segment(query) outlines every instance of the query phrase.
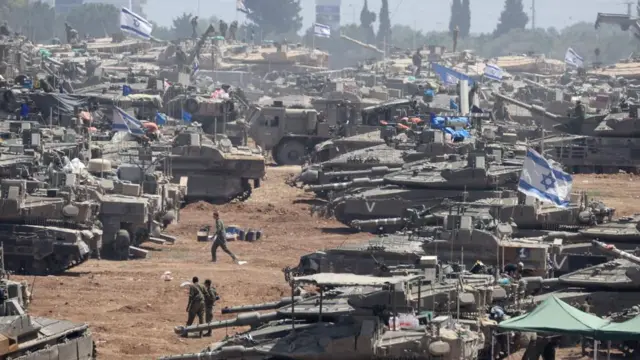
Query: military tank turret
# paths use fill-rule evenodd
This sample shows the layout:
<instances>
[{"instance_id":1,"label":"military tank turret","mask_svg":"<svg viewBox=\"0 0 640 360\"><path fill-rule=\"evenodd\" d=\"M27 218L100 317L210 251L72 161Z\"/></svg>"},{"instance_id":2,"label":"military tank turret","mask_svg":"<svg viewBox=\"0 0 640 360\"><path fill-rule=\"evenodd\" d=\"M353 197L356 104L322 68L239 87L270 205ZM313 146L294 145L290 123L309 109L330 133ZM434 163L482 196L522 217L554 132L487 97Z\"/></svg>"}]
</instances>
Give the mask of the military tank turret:
<instances>
[{"instance_id":1,"label":"military tank turret","mask_svg":"<svg viewBox=\"0 0 640 360\"><path fill-rule=\"evenodd\" d=\"M426 297L421 297L420 292L426 293L430 291L422 276L417 275L386 277L359 276L350 274L318 274L292 278L292 285L312 284L318 288L320 293L303 300L294 302L273 312L264 314L256 313L243 314L236 319L214 322L197 326L176 328L176 332L180 334L230 326L251 326L251 330L229 337L221 342L213 344L199 353L163 357L162 360L207 358L214 359L237 359L273 357L293 359L304 359L312 356L368 357L420 356L429 359L478 359L478 354L485 346L484 334L478 328L472 329L457 322L434 319L426 328L414 315L400 315L431 308ZM472 296L461 303L476 302ZM392 331L384 331L385 326L391 327ZM459 350L461 346L465 348L464 354Z\"/></svg>"},{"instance_id":2,"label":"military tank turret","mask_svg":"<svg viewBox=\"0 0 640 360\"><path fill-rule=\"evenodd\" d=\"M0 183L0 202L2 210L0 214L0 234L3 240L6 269L17 273L44 274L53 274L62 272L87 260L90 255L90 249L87 244L100 235L93 223L96 209L92 202L74 200L70 193L56 189L36 189L44 184L23 180L3 179ZM28 186L36 188L33 196L28 193Z\"/></svg>"},{"instance_id":3,"label":"military tank turret","mask_svg":"<svg viewBox=\"0 0 640 360\"><path fill-rule=\"evenodd\" d=\"M622 111L614 108L611 113L587 114L583 120L573 115L564 116L551 113L538 106L527 104L494 92L496 97L505 101L527 109L533 113L552 120L557 123L552 129L565 134L561 136L545 137L544 142L544 154L557 161L574 173L616 173L621 170L636 173L640 168L640 162L636 156L640 148L640 119L638 115L639 105L627 104L628 111Z\"/></svg>"},{"instance_id":4,"label":"military tank turret","mask_svg":"<svg viewBox=\"0 0 640 360\"><path fill-rule=\"evenodd\" d=\"M190 131L178 134L174 141L174 146L171 157L173 176L174 181L179 181L186 184L187 191L184 199L187 203L202 200L217 203L223 203L235 199L246 200L252 192L251 180L253 180L253 186L258 187L266 172L265 161L259 149L254 150L244 147L233 147L230 141L223 135L217 134L213 141L200 132Z\"/></svg>"},{"instance_id":5,"label":"military tank turret","mask_svg":"<svg viewBox=\"0 0 640 360\"><path fill-rule=\"evenodd\" d=\"M334 215L337 220L347 225L356 220L400 217L405 209L421 205L430 207L440 204L446 199L453 201L474 201L486 198L497 198L515 196L515 188L522 167L506 165L496 161L488 162L485 153L474 153L463 160L451 155L447 161L435 163L426 161L422 164L418 162L407 169L388 174L383 177L385 185L379 188L351 190L331 200L325 214Z\"/></svg>"}]
</instances>

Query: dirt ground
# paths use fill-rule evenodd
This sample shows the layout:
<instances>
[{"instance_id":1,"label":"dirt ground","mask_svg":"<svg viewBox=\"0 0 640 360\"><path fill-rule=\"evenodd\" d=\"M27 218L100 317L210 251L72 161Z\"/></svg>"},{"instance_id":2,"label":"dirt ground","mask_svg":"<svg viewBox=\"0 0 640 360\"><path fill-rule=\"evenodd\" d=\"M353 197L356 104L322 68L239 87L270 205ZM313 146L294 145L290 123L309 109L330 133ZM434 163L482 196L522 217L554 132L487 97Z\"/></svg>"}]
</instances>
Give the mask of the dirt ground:
<instances>
[{"instance_id":1,"label":"dirt ground","mask_svg":"<svg viewBox=\"0 0 640 360\"><path fill-rule=\"evenodd\" d=\"M220 251L216 265L210 262L210 244L196 242L195 235L200 226L211 222L212 205L204 203L190 205L181 214L180 224L171 226L169 232L179 238L175 245L160 246L150 245L150 259L123 262L91 260L61 276L20 278L33 283L33 302L29 310L34 315L89 323L95 338L100 359L155 359L163 355L198 352L212 342L225 336L226 329L215 330L213 338L183 339L174 334L173 327L185 323L187 294L178 285L194 276L212 279L221 297L216 310L215 318L220 319L220 308L275 300L290 293L281 272L284 267L296 265L300 256L313 251L350 242L358 242L368 238L368 234L351 234L338 230L344 226L334 221L311 216L308 203L310 195L284 184L284 179L290 174L300 170L295 167L268 168L267 178L247 202L215 207L227 225L263 230L263 238L257 242L230 242L230 249L249 264L236 266L227 255ZM640 210L640 178L628 175L590 176L576 176L574 183L574 190L586 190L591 196L605 200L608 205L617 208L620 215L629 215ZM173 281L164 281L160 278L165 271L172 271Z\"/></svg>"}]
</instances>

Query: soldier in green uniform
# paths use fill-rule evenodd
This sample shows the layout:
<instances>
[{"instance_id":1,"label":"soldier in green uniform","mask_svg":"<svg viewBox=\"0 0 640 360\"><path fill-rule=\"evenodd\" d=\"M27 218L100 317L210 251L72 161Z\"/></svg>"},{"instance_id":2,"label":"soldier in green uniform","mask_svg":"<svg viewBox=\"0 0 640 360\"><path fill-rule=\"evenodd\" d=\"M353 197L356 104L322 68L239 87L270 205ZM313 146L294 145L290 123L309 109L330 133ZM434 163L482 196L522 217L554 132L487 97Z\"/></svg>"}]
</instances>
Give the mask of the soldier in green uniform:
<instances>
[{"instance_id":1,"label":"soldier in green uniform","mask_svg":"<svg viewBox=\"0 0 640 360\"><path fill-rule=\"evenodd\" d=\"M188 313L188 318L186 326L191 326L194 322L196 315L198 318L199 324L203 324L204 307L205 305L203 292L204 288L200 285L198 277L193 277L192 282L189 288L189 294L188 305L186 310ZM183 333L183 337L188 337L187 333Z\"/></svg>"},{"instance_id":2,"label":"soldier in green uniform","mask_svg":"<svg viewBox=\"0 0 640 360\"><path fill-rule=\"evenodd\" d=\"M206 323L212 322L213 318L213 310L215 303L219 298L216 291L215 287L213 287L210 279L206 279L204 283L204 293L205 315L205 319ZM212 332L210 329L204 336L211 336Z\"/></svg>"},{"instance_id":3,"label":"soldier in green uniform","mask_svg":"<svg viewBox=\"0 0 640 360\"><path fill-rule=\"evenodd\" d=\"M224 224L222 220L221 220L217 211L213 212L213 216L215 223L215 238L212 244L211 250L212 262L217 262L217 257L216 255L218 247L221 247L223 251L227 253L234 261L239 264L240 262L234 254L228 249L227 245L226 236L226 232Z\"/></svg>"}]
</instances>

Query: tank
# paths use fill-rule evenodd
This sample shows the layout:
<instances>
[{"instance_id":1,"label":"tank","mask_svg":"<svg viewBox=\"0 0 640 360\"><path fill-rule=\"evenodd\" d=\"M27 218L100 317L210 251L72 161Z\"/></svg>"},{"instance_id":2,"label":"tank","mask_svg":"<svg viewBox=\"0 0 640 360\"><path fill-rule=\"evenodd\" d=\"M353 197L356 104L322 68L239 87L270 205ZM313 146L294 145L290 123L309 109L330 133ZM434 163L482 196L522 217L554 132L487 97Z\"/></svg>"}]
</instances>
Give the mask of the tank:
<instances>
[{"instance_id":1,"label":"tank","mask_svg":"<svg viewBox=\"0 0 640 360\"><path fill-rule=\"evenodd\" d=\"M14 359L25 360L39 358L62 360L92 360L96 358L95 344L87 324L75 323L70 321L31 316L26 311L31 300L31 296L26 282L18 282L8 279L3 266L5 261L0 261L0 313L0 357L4 359ZM0 257L3 257L4 247L0 247Z\"/></svg>"},{"instance_id":2,"label":"tank","mask_svg":"<svg viewBox=\"0 0 640 360\"><path fill-rule=\"evenodd\" d=\"M186 185L187 190L184 199L186 203L197 201L207 201L215 203L225 203L235 199L245 200L251 195L252 189L251 180L254 187L258 187L266 171L265 161L259 149L254 150L244 147L233 147L230 141L223 135L216 135L213 141L200 132L194 131L186 131L175 136L171 159L173 179L181 184Z\"/></svg>"},{"instance_id":3,"label":"tank","mask_svg":"<svg viewBox=\"0 0 640 360\"><path fill-rule=\"evenodd\" d=\"M237 359L273 357L293 359L308 359L309 355L350 357L359 356L374 357L417 356L428 359L476 359L485 346L484 332L475 324L475 330L461 322L438 318L429 320L406 314L429 308L432 299L420 295L430 293L429 282L421 275L382 277L361 276L349 274L320 274L292 278L292 287L312 284L318 287L320 292L279 308L275 311L261 314L256 312L242 314L235 319L225 320L186 328L177 326L176 333L181 334L233 326L251 326L250 330L235 335L211 345L199 353L168 356L160 359L198 359L204 356L213 359ZM466 305L475 306L477 298L470 294L461 300L462 308ZM477 290L476 294L481 298L487 291ZM397 328L393 331L383 331L386 326ZM453 290L460 285L452 285Z\"/></svg>"},{"instance_id":4,"label":"tank","mask_svg":"<svg viewBox=\"0 0 640 360\"><path fill-rule=\"evenodd\" d=\"M94 209L92 203L69 200L69 194L53 189L32 190L36 195L28 194L29 183L33 188L44 184L22 180L3 179L0 184L2 211L0 211L0 234L3 238L6 269L15 273L44 274L57 274L82 263L89 258L91 251L88 245L99 233L92 223L92 216Z\"/></svg>"},{"instance_id":5,"label":"tank","mask_svg":"<svg viewBox=\"0 0 640 360\"><path fill-rule=\"evenodd\" d=\"M522 166L504 165L500 162L487 161L487 156L482 151L462 159L458 156L450 156L442 162L418 161L405 169L385 175L383 179L384 184L380 187L349 190L332 199L324 211L325 215L333 215L339 221L347 225L356 220L365 220L400 217L405 209L421 205L429 207L441 204L446 199L453 201L474 201L486 198L497 198L515 196L515 191Z\"/></svg>"},{"instance_id":6,"label":"tank","mask_svg":"<svg viewBox=\"0 0 640 360\"><path fill-rule=\"evenodd\" d=\"M614 108L610 113L590 114L582 121L577 118L550 113L541 107L524 103L494 92L494 97L527 109L554 122L553 130L562 133L562 136L549 136L544 139L544 144L538 142L536 146L544 148L545 155L559 162L573 173L617 173L621 170L629 172L637 172L640 166L640 162L636 154L640 148L640 120L638 116L638 105L632 104L627 105L629 111L622 111L618 108Z\"/></svg>"}]
</instances>

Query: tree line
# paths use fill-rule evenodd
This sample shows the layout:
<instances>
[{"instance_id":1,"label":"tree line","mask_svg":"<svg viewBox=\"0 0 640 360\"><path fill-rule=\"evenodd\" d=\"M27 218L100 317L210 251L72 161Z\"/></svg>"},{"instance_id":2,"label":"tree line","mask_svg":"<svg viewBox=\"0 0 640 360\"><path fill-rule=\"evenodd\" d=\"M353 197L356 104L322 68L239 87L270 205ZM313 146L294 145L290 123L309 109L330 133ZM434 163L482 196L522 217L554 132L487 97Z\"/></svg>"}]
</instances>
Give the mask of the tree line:
<instances>
[{"instance_id":1,"label":"tree line","mask_svg":"<svg viewBox=\"0 0 640 360\"><path fill-rule=\"evenodd\" d=\"M244 0L249 11L247 24L238 30L238 39L247 41L278 40L285 38L290 42L304 42L335 54L341 54L342 63L334 63L335 66L351 66L355 60L372 55L339 38L340 33L381 48L386 45L389 50L415 51L416 47L427 45L440 45L452 48L452 33L456 26L459 30L458 49L472 50L483 57L493 57L502 55L536 53L563 60L566 48L571 47L584 57L587 62L595 61L613 63L639 49L639 42L631 35L615 27L604 26L596 30L590 23L578 23L563 29L526 29L529 19L524 9L523 0L505 0L505 5L494 31L488 34L474 34L471 28L470 0L451 0L451 15L448 31L425 33L400 24L392 25L388 0L383 0L380 9L377 13L369 8L368 1L364 1L358 24L347 24L338 29L333 29L331 39L313 38L313 29L307 29L305 36L297 35L302 28L300 0ZM54 37L64 38L64 23L67 22L77 30L80 36L103 37L119 32L119 10L113 6L101 4L86 4L73 9L67 16L56 15L55 10L39 2L28 4L26 0L6 0L0 3L0 21L7 21L11 28L38 42L47 43ZM159 39L170 40L189 38L192 32L190 21L193 14L183 13L175 18L169 27L154 25L153 35ZM200 33L212 22L218 28L219 19L212 17L199 21ZM378 29L373 28L378 19Z\"/></svg>"}]
</instances>

